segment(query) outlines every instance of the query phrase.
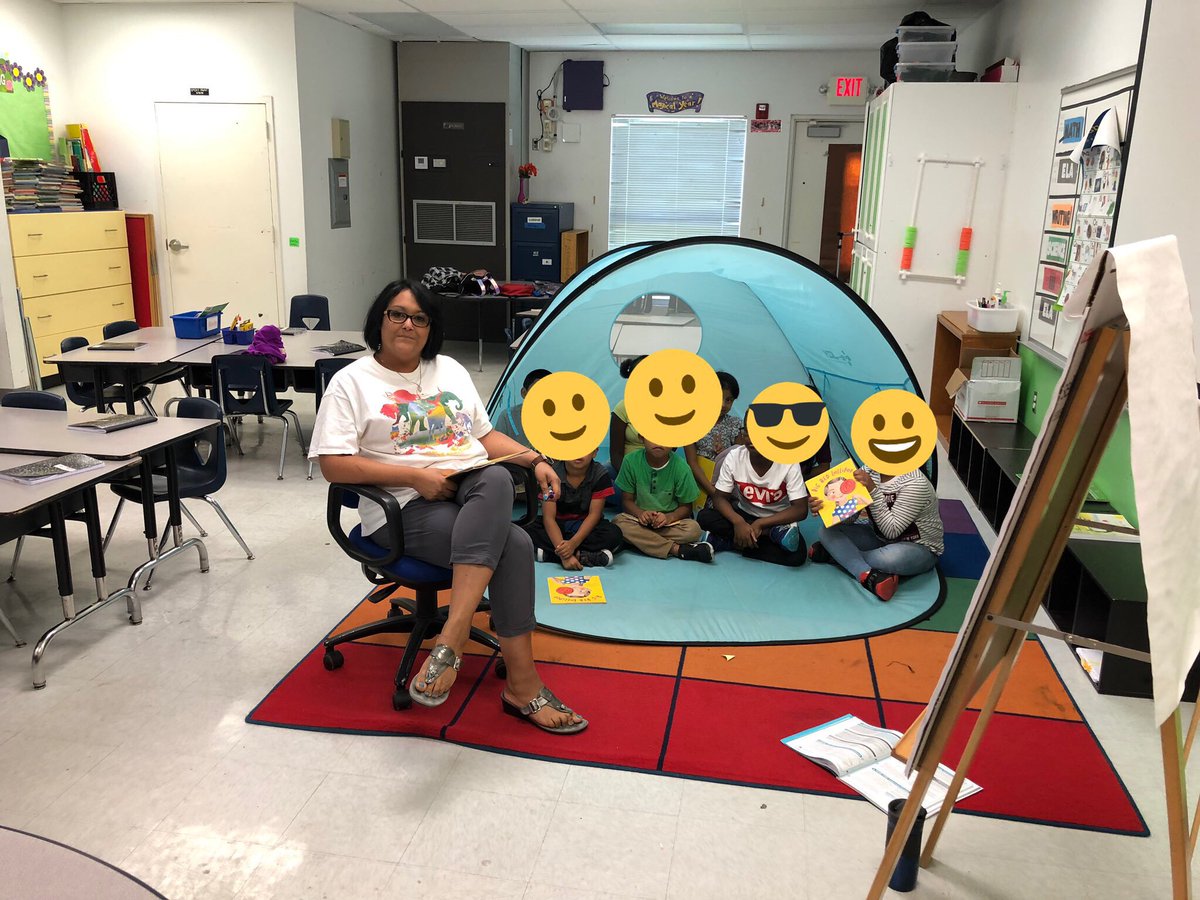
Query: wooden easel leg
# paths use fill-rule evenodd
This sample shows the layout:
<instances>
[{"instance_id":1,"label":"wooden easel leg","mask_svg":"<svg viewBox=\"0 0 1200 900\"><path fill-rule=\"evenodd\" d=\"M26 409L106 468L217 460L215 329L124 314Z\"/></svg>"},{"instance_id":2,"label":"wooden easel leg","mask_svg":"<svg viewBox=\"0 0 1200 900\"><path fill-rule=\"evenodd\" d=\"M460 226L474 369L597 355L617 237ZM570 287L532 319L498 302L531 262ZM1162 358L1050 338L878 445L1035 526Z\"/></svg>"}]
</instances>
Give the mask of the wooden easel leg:
<instances>
[{"instance_id":1,"label":"wooden easel leg","mask_svg":"<svg viewBox=\"0 0 1200 900\"><path fill-rule=\"evenodd\" d=\"M1176 708L1169 719L1160 726L1171 865L1172 893L1174 900L1191 900L1190 846L1186 794L1186 777L1182 747L1182 726L1180 709Z\"/></svg>"},{"instance_id":2,"label":"wooden easel leg","mask_svg":"<svg viewBox=\"0 0 1200 900\"><path fill-rule=\"evenodd\" d=\"M888 886L904 846L908 839L921 807L921 802L937 770L937 760L941 756L934 756L929 764L917 770L917 776L909 796L902 809L891 837L887 844L874 880L867 896L868 900L880 900Z\"/></svg>"}]
</instances>

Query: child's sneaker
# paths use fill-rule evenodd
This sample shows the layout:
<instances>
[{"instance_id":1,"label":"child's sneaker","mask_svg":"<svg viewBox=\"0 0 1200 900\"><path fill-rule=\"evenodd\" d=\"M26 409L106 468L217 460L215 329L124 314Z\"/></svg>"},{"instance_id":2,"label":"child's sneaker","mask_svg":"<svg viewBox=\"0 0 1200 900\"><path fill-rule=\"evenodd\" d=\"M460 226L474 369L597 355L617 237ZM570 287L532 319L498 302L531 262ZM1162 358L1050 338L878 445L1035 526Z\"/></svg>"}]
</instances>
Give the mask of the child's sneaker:
<instances>
[{"instance_id":1,"label":"child's sneaker","mask_svg":"<svg viewBox=\"0 0 1200 900\"><path fill-rule=\"evenodd\" d=\"M721 536L712 533L708 531L704 531L701 535L699 543L708 543L714 550L714 552L729 552L736 549L735 544L730 540Z\"/></svg>"},{"instance_id":2,"label":"child's sneaker","mask_svg":"<svg viewBox=\"0 0 1200 900\"><path fill-rule=\"evenodd\" d=\"M890 600L898 586L898 576L872 569L859 575L859 580L865 588L873 593L880 599L884 601Z\"/></svg>"},{"instance_id":3,"label":"child's sneaker","mask_svg":"<svg viewBox=\"0 0 1200 900\"><path fill-rule=\"evenodd\" d=\"M541 548L535 548L535 557L537 562L546 562L547 560L545 555L545 551Z\"/></svg>"},{"instance_id":4,"label":"child's sneaker","mask_svg":"<svg viewBox=\"0 0 1200 900\"><path fill-rule=\"evenodd\" d=\"M808 553L808 557L811 562L822 564L831 562L832 558L827 549L819 542L814 542L810 547Z\"/></svg>"},{"instance_id":5,"label":"child's sneaker","mask_svg":"<svg viewBox=\"0 0 1200 900\"><path fill-rule=\"evenodd\" d=\"M585 567L607 567L612 565L614 561L614 554L609 550L606 549L601 551L578 551L576 554L581 564Z\"/></svg>"},{"instance_id":6,"label":"child's sneaker","mask_svg":"<svg viewBox=\"0 0 1200 900\"><path fill-rule=\"evenodd\" d=\"M713 545L709 542L703 541L692 543L683 543L679 545L679 555L681 559L693 561L712 562L714 558L715 552Z\"/></svg>"},{"instance_id":7,"label":"child's sneaker","mask_svg":"<svg viewBox=\"0 0 1200 900\"><path fill-rule=\"evenodd\" d=\"M795 552L799 549L800 537L799 527L794 523L787 525L781 525L771 528L769 534L772 541L788 552Z\"/></svg>"}]
</instances>

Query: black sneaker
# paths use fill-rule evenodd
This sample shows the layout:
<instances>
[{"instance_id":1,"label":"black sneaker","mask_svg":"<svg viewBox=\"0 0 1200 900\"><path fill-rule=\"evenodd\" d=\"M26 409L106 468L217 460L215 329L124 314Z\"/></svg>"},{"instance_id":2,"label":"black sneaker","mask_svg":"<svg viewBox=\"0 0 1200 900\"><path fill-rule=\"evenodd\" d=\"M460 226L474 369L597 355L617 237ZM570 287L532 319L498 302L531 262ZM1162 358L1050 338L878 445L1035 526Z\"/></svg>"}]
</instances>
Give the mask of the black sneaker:
<instances>
[{"instance_id":1,"label":"black sneaker","mask_svg":"<svg viewBox=\"0 0 1200 900\"><path fill-rule=\"evenodd\" d=\"M711 543L704 541L694 543L683 543L679 545L679 555L681 559L692 561L712 562L716 553Z\"/></svg>"},{"instance_id":2,"label":"black sneaker","mask_svg":"<svg viewBox=\"0 0 1200 900\"><path fill-rule=\"evenodd\" d=\"M900 580L896 575L882 572L876 569L872 569L860 576L859 580L865 588L875 594L880 600L887 601L892 598Z\"/></svg>"},{"instance_id":3,"label":"black sneaker","mask_svg":"<svg viewBox=\"0 0 1200 900\"><path fill-rule=\"evenodd\" d=\"M814 563L828 563L832 561L832 557L827 550L820 542L814 542L810 547L808 553L809 560Z\"/></svg>"},{"instance_id":4,"label":"black sneaker","mask_svg":"<svg viewBox=\"0 0 1200 900\"><path fill-rule=\"evenodd\" d=\"M614 555L610 550L594 551L581 551L576 554L581 564L585 567L607 567L612 565L614 561Z\"/></svg>"},{"instance_id":5,"label":"black sneaker","mask_svg":"<svg viewBox=\"0 0 1200 900\"><path fill-rule=\"evenodd\" d=\"M710 544L713 548L715 552L727 552L735 550L736 546L733 541L707 531L701 534L700 542Z\"/></svg>"}]
</instances>

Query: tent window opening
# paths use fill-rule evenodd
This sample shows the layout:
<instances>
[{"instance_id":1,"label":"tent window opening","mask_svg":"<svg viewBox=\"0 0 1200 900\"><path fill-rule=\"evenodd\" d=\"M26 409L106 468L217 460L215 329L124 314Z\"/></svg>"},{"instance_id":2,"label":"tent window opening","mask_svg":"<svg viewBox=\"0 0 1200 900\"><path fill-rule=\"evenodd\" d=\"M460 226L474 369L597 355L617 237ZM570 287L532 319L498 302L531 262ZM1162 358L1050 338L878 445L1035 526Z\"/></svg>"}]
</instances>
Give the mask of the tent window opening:
<instances>
[{"instance_id":1,"label":"tent window opening","mask_svg":"<svg viewBox=\"0 0 1200 900\"><path fill-rule=\"evenodd\" d=\"M747 123L745 117L710 117L614 116L611 128L610 195L608 246L610 250L633 242L665 240L696 236L740 236Z\"/></svg>"}]
</instances>

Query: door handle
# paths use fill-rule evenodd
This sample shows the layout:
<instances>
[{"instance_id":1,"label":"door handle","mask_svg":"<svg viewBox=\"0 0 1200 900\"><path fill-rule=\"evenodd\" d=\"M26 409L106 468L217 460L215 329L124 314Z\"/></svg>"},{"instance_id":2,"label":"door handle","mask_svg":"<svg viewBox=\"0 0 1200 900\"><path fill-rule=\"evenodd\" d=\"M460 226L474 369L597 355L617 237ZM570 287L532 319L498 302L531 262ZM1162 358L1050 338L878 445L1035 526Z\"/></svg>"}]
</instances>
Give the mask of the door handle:
<instances>
[{"instance_id":1,"label":"door handle","mask_svg":"<svg viewBox=\"0 0 1200 900\"><path fill-rule=\"evenodd\" d=\"M169 249L177 252L183 250L189 249L189 245L183 243L177 239L171 239L166 243Z\"/></svg>"}]
</instances>

